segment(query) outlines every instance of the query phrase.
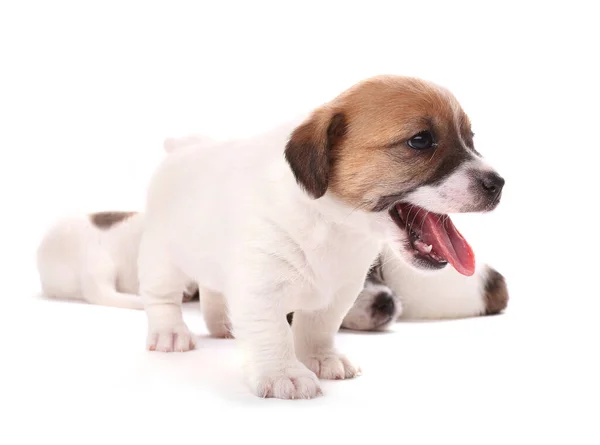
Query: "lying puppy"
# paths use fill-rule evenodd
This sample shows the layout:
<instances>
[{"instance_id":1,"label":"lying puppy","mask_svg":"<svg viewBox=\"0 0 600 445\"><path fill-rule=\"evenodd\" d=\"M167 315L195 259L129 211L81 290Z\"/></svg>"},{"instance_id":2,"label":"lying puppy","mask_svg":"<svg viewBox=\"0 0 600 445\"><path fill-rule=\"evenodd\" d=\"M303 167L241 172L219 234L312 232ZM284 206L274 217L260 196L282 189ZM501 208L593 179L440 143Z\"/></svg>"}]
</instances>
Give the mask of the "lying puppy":
<instances>
[{"instance_id":1,"label":"lying puppy","mask_svg":"<svg viewBox=\"0 0 600 445\"><path fill-rule=\"evenodd\" d=\"M190 281L199 283L201 300L226 311L245 363L245 374L252 392L260 397L312 398L321 392L318 379L353 378L360 368L335 348L334 336L363 286L368 270L385 245L417 269L442 269L449 263L463 276L475 274L474 253L445 213L491 211L499 203L504 180L488 166L474 148L469 120L452 93L441 87L418 79L394 76L381 76L358 83L302 120L256 138L181 148L162 160L149 185L138 265L141 292L148 319L147 348L159 351L186 351L195 347L196 340L182 319L180 290ZM294 319L290 329L285 316L293 311Z\"/></svg>"},{"instance_id":2,"label":"lying puppy","mask_svg":"<svg viewBox=\"0 0 600 445\"><path fill-rule=\"evenodd\" d=\"M139 295L137 260L144 216L142 213L131 211L116 211L96 213L63 219L55 223L43 237L37 251L37 266L43 294L49 298L82 300L94 304L124 308L143 309L143 303ZM170 154L174 149L202 143L208 140L201 136L178 139L175 147L173 140L167 139L164 143L164 150ZM198 296L197 286L191 281L179 290L182 291L182 301L190 301Z\"/></svg>"},{"instance_id":3,"label":"lying puppy","mask_svg":"<svg viewBox=\"0 0 600 445\"><path fill-rule=\"evenodd\" d=\"M142 309L143 305L139 295L137 272L137 255L143 220L142 212L97 212L87 216L63 219L54 225L44 237L38 251L38 269L45 296L64 299L80 299L89 303L123 308ZM353 330L385 330L401 316L408 318L445 318L464 317L498 312L506 307L507 295L504 280L499 273L488 267L471 277L463 277L451 268L445 268L450 273L421 276L394 255L388 255L385 259L386 279L382 265L382 254L367 276L364 287L350 310L344 317L341 327ZM227 338L231 336L225 306L214 306L214 300L202 300L204 317L212 336ZM182 301L187 302L200 299L195 283L189 283L183 292ZM165 143L167 151L190 143L188 138L183 140L168 139ZM203 139L194 139L199 143Z\"/></svg>"},{"instance_id":4,"label":"lying puppy","mask_svg":"<svg viewBox=\"0 0 600 445\"><path fill-rule=\"evenodd\" d=\"M83 300L94 304L124 308L143 309L143 304L138 294L139 290L137 267L137 258L143 222L143 214L134 212L102 212L80 217L66 218L57 222L44 236L37 251L37 264L42 290L46 297L54 298ZM186 289L182 288L184 301L194 299L196 289L191 283Z\"/></svg>"},{"instance_id":5,"label":"lying puppy","mask_svg":"<svg viewBox=\"0 0 600 445\"><path fill-rule=\"evenodd\" d=\"M388 249L384 249L368 275L363 289L353 306L343 319L342 328L354 330L384 330L400 319L422 320L427 319L449 319L498 314L507 307L509 297L505 278L497 271L484 263L472 276L461 275L451 266L435 272L423 273L416 270Z\"/></svg>"}]
</instances>

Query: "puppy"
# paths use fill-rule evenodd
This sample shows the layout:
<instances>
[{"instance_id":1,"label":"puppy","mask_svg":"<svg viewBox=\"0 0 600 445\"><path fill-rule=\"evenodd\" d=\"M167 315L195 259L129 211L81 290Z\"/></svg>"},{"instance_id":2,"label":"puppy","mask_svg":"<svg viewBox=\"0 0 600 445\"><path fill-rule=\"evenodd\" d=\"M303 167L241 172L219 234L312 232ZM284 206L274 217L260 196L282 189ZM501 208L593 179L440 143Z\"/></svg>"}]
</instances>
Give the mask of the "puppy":
<instances>
[{"instance_id":1,"label":"puppy","mask_svg":"<svg viewBox=\"0 0 600 445\"><path fill-rule=\"evenodd\" d=\"M139 287L137 267L137 259L143 223L143 213L118 211L116 212L103 212L63 219L54 224L43 237L37 251L37 265L42 291L46 297L52 298L81 300L94 304L124 308L143 309L143 303L139 295ZM188 283L179 290L182 301L189 301L197 296L197 287L192 283ZM206 139L198 136L177 140L177 147L185 147L190 144L203 143ZM164 144L165 151L170 154L175 148L172 140L168 139Z\"/></svg>"},{"instance_id":2,"label":"puppy","mask_svg":"<svg viewBox=\"0 0 600 445\"><path fill-rule=\"evenodd\" d=\"M401 319L449 319L470 317L484 315L495 315L503 311L507 307L509 296L505 279L498 271L486 264L477 265L474 275L466 276L459 273L453 267L449 266L431 273L424 273L414 269L395 254L390 248L386 247L382 253L379 267L382 278L392 291L398 295L402 303L402 310Z\"/></svg>"},{"instance_id":3,"label":"puppy","mask_svg":"<svg viewBox=\"0 0 600 445\"><path fill-rule=\"evenodd\" d=\"M404 261L387 248L378 258L368 275L364 287L353 306L343 320L341 328L354 330L375 331L386 330L399 320L450 319L499 314L506 309L509 299L508 289L504 276L490 266L485 264L477 267L476 273L471 276L466 276L459 273L451 266L432 272L420 272Z\"/></svg>"},{"instance_id":4,"label":"puppy","mask_svg":"<svg viewBox=\"0 0 600 445\"><path fill-rule=\"evenodd\" d=\"M289 399L314 397L321 393L318 379L342 379L357 376L361 368L335 348L334 336L362 288L367 272L385 245L413 267L436 270L451 264L461 275L471 276L475 271L475 259L470 247L448 217L446 213L491 211L499 203L504 180L486 163L474 147L469 119L449 90L423 80L396 76L377 76L355 85L300 120L263 135L243 140L184 147L167 156L158 167L149 184L138 263L140 286L148 321L147 349L159 351L186 351L195 347L196 341L182 318L180 291L189 280L199 284L201 299L225 309L245 364L245 376L252 392L259 396ZM295 318L290 328L285 316L293 311Z\"/></svg>"},{"instance_id":5,"label":"puppy","mask_svg":"<svg viewBox=\"0 0 600 445\"><path fill-rule=\"evenodd\" d=\"M143 222L143 214L135 212L102 212L79 217L66 218L57 222L44 236L37 251L37 264L42 290L45 296L51 298L77 300L99 305L135 309L143 309L143 303L138 294L137 258ZM192 283L185 290L180 288L180 297L185 301L193 299L197 290Z\"/></svg>"},{"instance_id":6,"label":"puppy","mask_svg":"<svg viewBox=\"0 0 600 445\"><path fill-rule=\"evenodd\" d=\"M38 268L43 290L47 297L81 300L95 304L125 308L144 309L139 294L137 275L137 254L143 219L142 212L97 212L88 216L63 219L48 231L38 249ZM492 273L480 273L473 277L463 277L447 267L455 281L451 283L438 276L422 276L420 284L414 269L397 261L396 255L386 258L389 279L385 280L380 256L368 275L363 289L342 323L341 328L353 330L385 330L395 322L401 314L410 318L445 318L471 316L498 312L506 306L507 296L504 281L500 274L487 267ZM231 338L230 326L225 307L216 305L209 299L204 298L202 312L212 335L219 338ZM198 289L194 283L189 283L182 296L183 303L199 299ZM166 151L189 143L190 138L180 140L170 139L164 142ZM408 311L401 312L408 302ZM496 290L484 293L484 289ZM196 138L196 143L204 140ZM395 291L388 286L394 285Z\"/></svg>"}]
</instances>

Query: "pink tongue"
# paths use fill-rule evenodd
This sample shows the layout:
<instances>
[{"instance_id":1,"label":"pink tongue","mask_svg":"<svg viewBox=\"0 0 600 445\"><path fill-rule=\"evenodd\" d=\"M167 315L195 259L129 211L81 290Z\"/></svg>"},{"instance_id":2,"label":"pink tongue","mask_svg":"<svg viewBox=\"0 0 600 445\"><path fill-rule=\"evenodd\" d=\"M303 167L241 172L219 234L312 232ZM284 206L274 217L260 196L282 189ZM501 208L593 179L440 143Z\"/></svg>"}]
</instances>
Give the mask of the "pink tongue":
<instances>
[{"instance_id":1,"label":"pink tongue","mask_svg":"<svg viewBox=\"0 0 600 445\"><path fill-rule=\"evenodd\" d=\"M411 225L421 229L420 236L423 241L432 246L432 250L447 261L460 273L467 276L473 275L475 271L475 257L471 247L464 238L458 231L448 216L424 211L424 209L418 209L414 217L415 206L409 214Z\"/></svg>"}]
</instances>

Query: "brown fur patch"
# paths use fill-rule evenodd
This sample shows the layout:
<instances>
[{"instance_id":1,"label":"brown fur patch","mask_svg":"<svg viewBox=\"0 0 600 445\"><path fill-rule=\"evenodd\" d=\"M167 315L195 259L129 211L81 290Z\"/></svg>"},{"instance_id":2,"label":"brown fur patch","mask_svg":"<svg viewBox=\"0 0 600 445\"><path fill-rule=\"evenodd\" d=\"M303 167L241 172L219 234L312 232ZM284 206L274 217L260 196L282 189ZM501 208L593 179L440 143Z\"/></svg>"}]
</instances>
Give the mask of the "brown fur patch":
<instances>
[{"instance_id":1,"label":"brown fur patch","mask_svg":"<svg viewBox=\"0 0 600 445\"><path fill-rule=\"evenodd\" d=\"M89 215L91 222L99 228L103 229L107 229L120 222L138 213L136 212L108 211L110 212L102 212L94 213Z\"/></svg>"},{"instance_id":2,"label":"brown fur patch","mask_svg":"<svg viewBox=\"0 0 600 445\"><path fill-rule=\"evenodd\" d=\"M298 183L315 199L324 195L328 187L330 167L330 150L339 140L345 132L346 127L343 114L339 113L330 117L320 117L319 114L324 114L324 111L318 111L313 118L305 122L294 131L286 147L285 154L287 160Z\"/></svg>"},{"instance_id":3,"label":"brown fur patch","mask_svg":"<svg viewBox=\"0 0 600 445\"><path fill-rule=\"evenodd\" d=\"M183 302L189 302L199 300L199 291L197 288L192 294L185 292L183 294Z\"/></svg>"},{"instance_id":4,"label":"brown fur patch","mask_svg":"<svg viewBox=\"0 0 600 445\"><path fill-rule=\"evenodd\" d=\"M485 312L486 315L493 315L502 312L507 306L509 298L508 291L505 279L499 272L494 269L490 268L484 290L485 294L486 311Z\"/></svg>"},{"instance_id":5,"label":"brown fur patch","mask_svg":"<svg viewBox=\"0 0 600 445\"><path fill-rule=\"evenodd\" d=\"M377 211L396 202L403 194L418 186L433 183L446 177L470 155L472 140L469 120L452 94L444 88L419 79L399 76L377 76L357 84L314 112L292 135L286 151L286 156L298 180L314 198L319 198L329 188L331 192L353 207ZM407 140L424 130L431 131L437 144L437 148L419 151L408 147Z\"/></svg>"}]
</instances>

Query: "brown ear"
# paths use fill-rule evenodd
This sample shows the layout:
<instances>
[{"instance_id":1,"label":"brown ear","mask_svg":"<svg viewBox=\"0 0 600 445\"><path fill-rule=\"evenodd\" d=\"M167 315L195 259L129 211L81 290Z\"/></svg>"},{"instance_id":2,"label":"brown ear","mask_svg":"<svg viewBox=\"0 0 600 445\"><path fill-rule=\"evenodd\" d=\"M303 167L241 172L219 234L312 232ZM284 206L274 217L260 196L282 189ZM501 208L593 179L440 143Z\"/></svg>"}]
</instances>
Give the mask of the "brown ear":
<instances>
[{"instance_id":1,"label":"brown ear","mask_svg":"<svg viewBox=\"0 0 600 445\"><path fill-rule=\"evenodd\" d=\"M328 187L331 157L331 149L345 133L346 125L343 113L332 114L327 110L318 110L306 121L294 130L286 146L285 156L298 183L314 199L322 197L325 193Z\"/></svg>"}]
</instances>

